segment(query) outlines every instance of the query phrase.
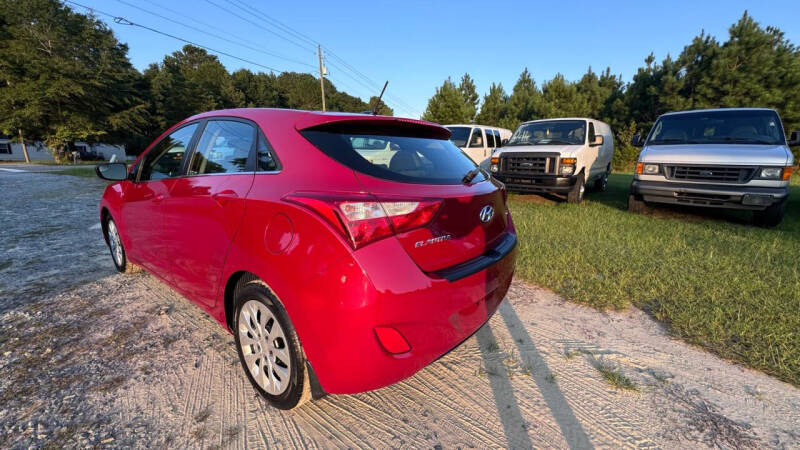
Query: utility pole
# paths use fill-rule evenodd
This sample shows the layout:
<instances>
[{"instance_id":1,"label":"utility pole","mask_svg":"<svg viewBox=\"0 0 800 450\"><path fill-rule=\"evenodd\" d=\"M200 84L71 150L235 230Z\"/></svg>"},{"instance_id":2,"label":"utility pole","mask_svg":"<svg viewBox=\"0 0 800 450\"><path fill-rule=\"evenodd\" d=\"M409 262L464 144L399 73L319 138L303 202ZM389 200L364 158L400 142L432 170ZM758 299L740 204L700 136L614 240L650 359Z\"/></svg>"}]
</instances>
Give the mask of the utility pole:
<instances>
[{"instance_id":1,"label":"utility pole","mask_svg":"<svg viewBox=\"0 0 800 450\"><path fill-rule=\"evenodd\" d=\"M322 107L322 111L325 112L326 110L325 98L324 85L324 70L322 62L321 46L322 45L318 44L318 53L319 65L320 85L321 89Z\"/></svg>"},{"instance_id":2,"label":"utility pole","mask_svg":"<svg viewBox=\"0 0 800 450\"><path fill-rule=\"evenodd\" d=\"M22 148L24 156L26 163L30 163L29 155L27 149L21 128L18 128L19 135Z\"/></svg>"}]
</instances>

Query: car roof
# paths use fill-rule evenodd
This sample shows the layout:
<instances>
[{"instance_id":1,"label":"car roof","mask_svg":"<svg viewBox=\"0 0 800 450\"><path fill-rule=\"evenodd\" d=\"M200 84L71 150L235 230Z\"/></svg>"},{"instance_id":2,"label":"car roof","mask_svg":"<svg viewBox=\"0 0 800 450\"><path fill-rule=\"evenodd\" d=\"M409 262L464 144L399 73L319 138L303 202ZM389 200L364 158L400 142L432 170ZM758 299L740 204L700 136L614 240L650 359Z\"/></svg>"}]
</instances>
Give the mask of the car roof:
<instances>
[{"instance_id":1,"label":"car roof","mask_svg":"<svg viewBox=\"0 0 800 450\"><path fill-rule=\"evenodd\" d=\"M684 114L697 113L709 112L724 111L768 111L777 112L774 108L752 107L743 107L741 108L711 108L690 110L669 112L661 115L660 117L667 116Z\"/></svg>"},{"instance_id":2,"label":"car roof","mask_svg":"<svg viewBox=\"0 0 800 450\"><path fill-rule=\"evenodd\" d=\"M448 127L479 127L487 129L512 131L501 127L477 124L446 124L441 126Z\"/></svg>"},{"instance_id":3,"label":"car roof","mask_svg":"<svg viewBox=\"0 0 800 450\"><path fill-rule=\"evenodd\" d=\"M398 117L345 112L327 112L273 108L236 108L210 111L198 114L185 119L181 123L188 122L194 120L216 117L232 117L248 119L263 124L279 119L283 122L293 123L296 130L303 130L335 123L378 123L389 124L407 127L419 127L424 128L443 139L449 138L450 131L438 124L422 120Z\"/></svg>"}]
</instances>

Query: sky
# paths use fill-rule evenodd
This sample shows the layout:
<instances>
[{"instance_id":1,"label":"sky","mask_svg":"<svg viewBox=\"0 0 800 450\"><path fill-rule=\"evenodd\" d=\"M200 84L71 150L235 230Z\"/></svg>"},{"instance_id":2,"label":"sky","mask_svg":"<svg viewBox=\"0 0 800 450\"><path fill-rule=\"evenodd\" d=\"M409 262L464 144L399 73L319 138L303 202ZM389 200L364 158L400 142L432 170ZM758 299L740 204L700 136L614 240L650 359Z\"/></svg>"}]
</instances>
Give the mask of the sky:
<instances>
[{"instance_id":1,"label":"sky","mask_svg":"<svg viewBox=\"0 0 800 450\"><path fill-rule=\"evenodd\" d=\"M471 74L482 97L493 82L501 83L509 94L521 71L527 67L539 85L560 72L569 80L578 80L590 66L598 73L607 67L628 82L651 51L659 62L666 54L676 55L702 30L722 41L727 39L729 27L747 10L760 24L778 27L794 44L800 44L800 30L796 1L780 0L757 1L727 0L609 1L447 1L342 1L192 0L74 0L97 10L96 15L113 29L118 39L128 45L130 60L139 71L180 48L186 43L141 28L117 23L101 11L253 62L245 62L220 54L219 59L231 71L244 67L254 71L269 71L264 66L281 71L319 72L315 43L321 43L329 78L338 89L365 99L378 94L385 80L390 81L384 99L398 116L420 117L429 99L448 76L457 81L465 73ZM78 11L87 12L81 7L69 5ZM291 28L289 32L275 21Z\"/></svg>"}]
</instances>

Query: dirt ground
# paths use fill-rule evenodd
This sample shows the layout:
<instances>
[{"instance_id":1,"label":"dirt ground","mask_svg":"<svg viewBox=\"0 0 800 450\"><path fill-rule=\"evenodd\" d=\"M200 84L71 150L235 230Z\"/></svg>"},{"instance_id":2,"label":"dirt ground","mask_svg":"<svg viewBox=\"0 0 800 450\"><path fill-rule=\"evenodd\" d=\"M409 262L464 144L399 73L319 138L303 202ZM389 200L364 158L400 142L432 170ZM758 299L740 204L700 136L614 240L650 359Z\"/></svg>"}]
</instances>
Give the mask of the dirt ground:
<instances>
[{"instance_id":1,"label":"dirt ground","mask_svg":"<svg viewBox=\"0 0 800 450\"><path fill-rule=\"evenodd\" d=\"M96 208L87 199L64 205L63 199L48 206L54 211L61 207L77 241L54 256L40 245L56 232L34 233L45 225L19 226L3 204L1 258L15 251L0 268L0 448L62 447L211 448L377 447L480 448L492 447L785 448L800 448L800 389L721 359L668 336L660 326L639 310L606 314L565 301L547 290L517 282L491 321L463 345L404 382L366 394L329 396L288 413L273 409L255 395L239 365L232 337L199 309L148 274L112 275L110 257L101 248L99 230L92 228ZM86 183L73 177L39 174L0 174L0 190L21 193L16 201L28 201L41 189L73 189L72 183ZM70 255L91 269L78 283L61 281L62 259ZM36 289L29 289L20 278L41 280ZM52 219L45 226L64 230L62 219ZM57 279L52 283L36 274L45 269ZM24 176L36 182L35 188L22 190ZM96 196L103 185L91 186L85 195Z\"/></svg>"}]
</instances>

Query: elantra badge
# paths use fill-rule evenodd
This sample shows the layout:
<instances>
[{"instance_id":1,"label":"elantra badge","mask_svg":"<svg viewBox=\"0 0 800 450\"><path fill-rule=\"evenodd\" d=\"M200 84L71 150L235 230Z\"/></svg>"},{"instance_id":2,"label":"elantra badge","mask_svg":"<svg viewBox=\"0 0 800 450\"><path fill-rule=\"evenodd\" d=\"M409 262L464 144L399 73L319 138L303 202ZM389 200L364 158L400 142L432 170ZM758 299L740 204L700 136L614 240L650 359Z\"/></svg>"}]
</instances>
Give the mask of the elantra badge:
<instances>
[{"instance_id":1,"label":"elantra badge","mask_svg":"<svg viewBox=\"0 0 800 450\"><path fill-rule=\"evenodd\" d=\"M486 223L490 222L493 219L494 215L494 208L490 205L486 205L486 206L482 208L479 215L481 222Z\"/></svg>"}]
</instances>

